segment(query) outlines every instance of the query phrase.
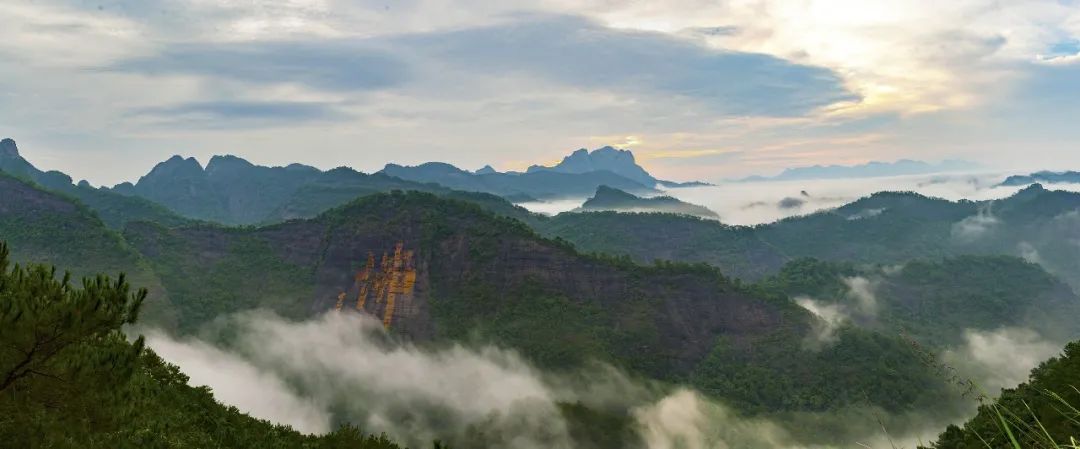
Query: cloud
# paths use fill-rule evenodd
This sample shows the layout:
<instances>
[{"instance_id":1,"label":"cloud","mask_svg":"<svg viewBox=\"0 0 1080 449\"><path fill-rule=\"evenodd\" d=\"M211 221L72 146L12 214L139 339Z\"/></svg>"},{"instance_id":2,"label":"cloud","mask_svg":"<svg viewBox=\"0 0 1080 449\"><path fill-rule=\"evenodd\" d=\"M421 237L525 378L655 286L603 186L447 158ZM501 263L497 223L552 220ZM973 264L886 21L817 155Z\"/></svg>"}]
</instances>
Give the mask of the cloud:
<instances>
[{"instance_id":1,"label":"cloud","mask_svg":"<svg viewBox=\"0 0 1080 449\"><path fill-rule=\"evenodd\" d=\"M308 398L303 398L276 373L264 370L243 359L201 341L179 341L159 331L150 331L146 336L146 341L155 352L166 360L183 361L183 371L189 378L189 384L195 386L212 386L216 400L235 406L256 417L277 423L289 425L303 433L324 433L330 430L331 416L323 405Z\"/></svg>"},{"instance_id":2,"label":"cloud","mask_svg":"<svg viewBox=\"0 0 1080 449\"><path fill-rule=\"evenodd\" d=\"M739 418L728 409L716 403L706 400L693 391L680 389L654 404L636 409L634 414L641 429L643 439L648 449L715 449L738 448L774 448L795 447L786 431L769 421Z\"/></svg>"},{"instance_id":3,"label":"cloud","mask_svg":"<svg viewBox=\"0 0 1080 449\"><path fill-rule=\"evenodd\" d=\"M864 277L858 276L854 277L847 277L842 279L843 283L849 288L848 297L855 301L855 310L864 317L869 318L876 316L878 309L878 302L875 294L876 282L870 280Z\"/></svg>"},{"instance_id":4,"label":"cloud","mask_svg":"<svg viewBox=\"0 0 1080 449\"><path fill-rule=\"evenodd\" d=\"M401 85L411 75L407 63L389 52L372 48L361 40L342 40L325 40L219 43L189 43L168 45L152 56L130 58L108 66L106 70L158 76L196 75L212 79L258 84L292 83L318 90L349 91L363 91L383 89Z\"/></svg>"},{"instance_id":5,"label":"cloud","mask_svg":"<svg viewBox=\"0 0 1080 449\"><path fill-rule=\"evenodd\" d=\"M977 214L973 216L967 217L958 222L953 224L951 232L953 238L965 243L970 243L980 239L996 228L1000 221L992 214L992 202L985 207L981 207Z\"/></svg>"},{"instance_id":6,"label":"cloud","mask_svg":"<svg viewBox=\"0 0 1080 449\"><path fill-rule=\"evenodd\" d=\"M810 341L813 347L821 347L821 345L830 345L836 342L838 338L837 333L841 326L851 319L845 307L840 304L828 303L804 296L793 298L797 304L821 319L815 325L813 329L814 334Z\"/></svg>"},{"instance_id":7,"label":"cloud","mask_svg":"<svg viewBox=\"0 0 1080 449\"><path fill-rule=\"evenodd\" d=\"M720 114L785 116L796 115L853 97L840 86L837 76L828 70L791 63L771 56L711 49L693 41L659 33L610 29L580 17L552 15L525 15L501 24L448 31L404 34L386 37L291 41L169 44L155 55L124 60L110 66L110 70L151 75L191 75L249 83L296 83L317 90L360 91L407 87L410 83L432 82L447 75L447 69L466 73L475 78L515 77L575 88L605 90L640 101L659 95L677 95L696 102L709 111Z\"/></svg>"},{"instance_id":8,"label":"cloud","mask_svg":"<svg viewBox=\"0 0 1080 449\"><path fill-rule=\"evenodd\" d=\"M798 296L793 298L796 303L820 319L812 326L812 334L808 336L807 345L812 349L819 349L837 342L838 337L837 333L846 324L853 321L875 321L878 311L878 303L875 292L877 286L877 282L861 276L841 278L842 283L848 288L843 297L834 302L821 301L807 296Z\"/></svg>"},{"instance_id":9,"label":"cloud","mask_svg":"<svg viewBox=\"0 0 1080 449\"><path fill-rule=\"evenodd\" d=\"M694 41L654 32L611 29L580 17L552 15L528 15L526 19L493 26L438 33L408 35L394 40L402 50L415 49L455 66L480 72L540 78L554 83L583 88L611 90L632 96L649 95L676 95L700 101L709 110L723 114L781 116L797 115L840 101L853 100L853 96L840 87L838 76L822 68L794 64L768 55L712 49Z\"/></svg>"},{"instance_id":10,"label":"cloud","mask_svg":"<svg viewBox=\"0 0 1080 449\"><path fill-rule=\"evenodd\" d=\"M1011 388L1028 379L1030 371L1040 363L1060 353L1063 343L1052 342L1045 339L1034 330L1022 328L1003 328L991 331L970 329L964 330L964 345L947 351L941 356L944 362L958 369L961 374L970 378L987 394L996 395L1001 388Z\"/></svg>"},{"instance_id":11,"label":"cloud","mask_svg":"<svg viewBox=\"0 0 1080 449\"><path fill-rule=\"evenodd\" d=\"M471 445L517 449L568 449L586 446L575 440L559 404L581 404L595 411L624 415L636 440L626 444L647 449L797 448L815 445L798 441L783 422L767 417L745 417L723 404L687 389L633 378L612 367L594 364L569 372L542 372L512 351L489 346L469 347L453 344L420 348L385 334L380 322L366 315L334 312L306 321L289 321L264 312L250 312L223 318L204 329L200 337L174 337L159 331L147 331L149 347L190 376L193 384L210 386L217 399L255 416L290 425L304 432L325 433L341 422L351 422L370 432L383 432L412 447L424 447L437 438L456 446L455 442L468 441ZM847 436L864 440L879 432L869 420L810 413L800 417L819 426L833 418L845 424Z\"/></svg>"},{"instance_id":12,"label":"cloud","mask_svg":"<svg viewBox=\"0 0 1080 449\"><path fill-rule=\"evenodd\" d=\"M146 119L161 126L199 126L211 128L221 128L243 126L273 126L285 123L292 125L309 122L332 121L346 120L349 116L334 104L311 102L226 101L184 103L173 106L145 108L130 112L131 117L135 119Z\"/></svg>"}]
</instances>

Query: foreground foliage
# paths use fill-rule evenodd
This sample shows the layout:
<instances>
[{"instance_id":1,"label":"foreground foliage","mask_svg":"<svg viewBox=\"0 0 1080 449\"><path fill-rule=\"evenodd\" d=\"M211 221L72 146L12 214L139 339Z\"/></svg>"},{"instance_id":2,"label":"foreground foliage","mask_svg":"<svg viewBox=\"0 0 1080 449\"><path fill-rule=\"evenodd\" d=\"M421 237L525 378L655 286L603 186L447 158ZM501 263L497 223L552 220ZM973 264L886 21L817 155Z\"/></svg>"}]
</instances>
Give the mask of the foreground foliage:
<instances>
[{"instance_id":1,"label":"foreground foliage","mask_svg":"<svg viewBox=\"0 0 1080 449\"><path fill-rule=\"evenodd\" d=\"M1008 449L1025 448L1052 449L1077 447L1074 438L1080 436L1080 411L1076 407L1080 402L1077 380L1080 376L1080 342L1073 342L1066 347L1063 355L1045 362L1033 370L1029 381L1013 389L1003 390L999 399L981 406L977 416L962 426L949 426L932 447L936 449Z\"/></svg>"},{"instance_id":2,"label":"foreground foliage","mask_svg":"<svg viewBox=\"0 0 1080 449\"><path fill-rule=\"evenodd\" d=\"M122 275L115 281L103 276L84 280L79 287L73 286L67 274L58 279L55 269L42 265L9 267L7 246L0 243L0 441L8 447L109 448L203 448L214 447L247 448L338 448L391 449L399 447L386 438L365 435L350 426L324 436L303 435L290 428L259 420L216 402L207 388L190 387L184 374L143 347L142 338L129 343L120 327L135 322L147 291L132 291Z\"/></svg>"}]
</instances>

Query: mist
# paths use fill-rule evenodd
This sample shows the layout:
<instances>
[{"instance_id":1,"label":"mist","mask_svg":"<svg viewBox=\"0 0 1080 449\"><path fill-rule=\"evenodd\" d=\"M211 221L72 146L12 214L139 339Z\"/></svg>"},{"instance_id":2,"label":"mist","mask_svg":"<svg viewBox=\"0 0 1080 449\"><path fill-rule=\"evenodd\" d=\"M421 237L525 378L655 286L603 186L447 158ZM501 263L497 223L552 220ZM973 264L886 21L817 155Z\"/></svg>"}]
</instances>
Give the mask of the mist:
<instances>
[{"instance_id":1,"label":"mist","mask_svg":"<svg viewBox=\"0 0 1080 449\"><path fill-rule=\"evenodd\" d=\"M786 181L726 182L713 186L665 189L663 193L687 202L704 206L718 213L721 222L734 225L754 225L774 222L784 218L809 214L823 210L835 208L880 191L912 191L925 195L954 201L965 199L976 201L999 199L1013 195L1026 186L999 186L1008 174L998 173L960 173L869 178ZM588 198L574 198L547 202L520 203L520 205L532 211L549 215L572 210L580 206ZM1080 191L1080 184L1054 184L1053 189ZM851 219L868 218L883 212L879 210L866 210Z\"/></svg>"},{"instance_id":2,"label":"mist","mask_svg":"<svg viewBox=\"0 0 1080 449\"><path fill-rule=\"evenodd\" d=\"M943 362L956 368L960 375L968 377L986 396L996 396L1002 388L1011 388L1027 380L1031 370L1044 361L1059 354L1065 343L1047 340L1035 330L1023 328L1001 328L992 331L968 329L964 331L964 343L958 347L946 351L942 356Z\"/></svg>"},{"instance_id":3,"label":"mist","mask_svg":"<svg viewBox=\"0 0 1080 449\"><path fill-rule=\"evenodd\" d=\"M219 320L196 337L176 337L154 329L145 331L149 347L192 378L190 384L210 387L217 399L256 417L291 426L305 433L322 434L333 430L339 425L351 422L368 432L383 433L412 447L429 447L432 441L467 442L472 446L524 449L589 447L573 438L570 423L559 409L564 404L579 404L598 410L624 414L638 440L626 446L653 449L694 449L799 447L781 426L766 419L744 419L728 407L688 389L679 389L632 377L610 366L595 364L572 372L548 373L538 370L515 352L491 346L471 347L454 345L426 348L399 341L384 332L380 323L367 315L331 312L309 321L290 321L267 312L246 312Z\"/></svg>"}]
</instances>

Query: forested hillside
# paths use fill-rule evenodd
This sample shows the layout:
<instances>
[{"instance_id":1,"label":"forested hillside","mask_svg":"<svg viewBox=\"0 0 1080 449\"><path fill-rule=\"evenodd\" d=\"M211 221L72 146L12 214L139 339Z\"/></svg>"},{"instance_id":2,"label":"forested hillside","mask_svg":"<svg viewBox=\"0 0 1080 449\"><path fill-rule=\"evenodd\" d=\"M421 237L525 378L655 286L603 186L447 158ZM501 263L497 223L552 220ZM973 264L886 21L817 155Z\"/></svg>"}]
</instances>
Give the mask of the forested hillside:
<instances>
[{"instance_id":1,"label":"forested hillside","mask_svg":"<svg viewBox=\"0 0 1080 449\"><path fill-rule=\"evenodd\" d=\"M5 344L0 346L0 439L5 447L33 448L42 447L100 448L141 447L318 448L395 449L399 447L385 438L368 436L349 426L325 436L305 436L290 428L259 420L216 402L208 389L188 386L186 376L143 346L142 338L130 343L120 328L136 321L147 291L132 289L122 275L114 280L101 275L83 280L81 284L45 265L11 266L6 245L0 244L0 340Z\"/></svg>"}]
</instances>

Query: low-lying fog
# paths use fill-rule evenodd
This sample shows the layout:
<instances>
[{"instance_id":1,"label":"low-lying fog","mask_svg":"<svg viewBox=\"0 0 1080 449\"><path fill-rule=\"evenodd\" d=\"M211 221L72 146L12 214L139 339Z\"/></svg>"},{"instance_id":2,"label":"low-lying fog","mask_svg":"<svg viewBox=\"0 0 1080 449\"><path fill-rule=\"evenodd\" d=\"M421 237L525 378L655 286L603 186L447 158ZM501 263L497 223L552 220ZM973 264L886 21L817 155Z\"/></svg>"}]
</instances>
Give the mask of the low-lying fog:
<instances>
[{"instance_id":1,"label":"low-lying fog","mask_svg":"<svg viewBox=\"0 0 1080 449\"><path fill-rule=\"evenodd\" d=\"M954 200L984 200L1004 198L1012 195L1024 187L998 186L1008 175L999 173L947 174L921 175L890 177L790 181L726 182L713 186L669 189L664 192L683 201L704 206L718 213L722 222L735 225L752 225L768 223L787 217L807 214L840 206L879 191L912 191L929 196ZM532 211L549 215L572 210L580 206L587 198L580 198L518 204ZM1079 184L1053 184L1046 188L1080 191Z\"/></svg>"},{"instance_id":2,"label":"low-lying fog","mask_svg":"<svg viewBox=\"0 0 1080 449\"><path fill-rule=\"evenodd\" d=\"M938 412L919 410L895 416L876 408L853 407L828 413L803 413L745 418L723 404L689 389L637 379L607 365L597 364L570 372L546 373L511 350L489 346L461 346L422 347L396 340L385 333L379 321L363 314L330 312L305 321L290 321L266 312L253 311L222 318L203 329L199 336L178 337L156 329L144 329L149 347L190 376L191 384L210 386L216 399L254 416L314 434L326 433L347 421L369 432L384 433L412 447L430 447L432 439L511 449L588 449L595 446L576 440L559 404L580 404L596 410L622 410L642 449L811 448L834 447L908 448L933 440L949 422L961 422L973 413L974 402ZM1036 333L1025 329L1004 329L992 332L969 331L967 344L946 350L940 357L951 362L964 362L957 368L976 375L991 373L988 385L1010 387L1021 381L1024 373L1038 362L1057 353L1058 345L1045 343ZM849 281L853 301L872 293L871 287ZM843 429L844 435L830 435L831 443L819 440L824 429ZM1022 360L1008 359L1013 350L1032 353ZM1003 363L1015 368L1001 378Z\"/></svg>"}]
</instances>

